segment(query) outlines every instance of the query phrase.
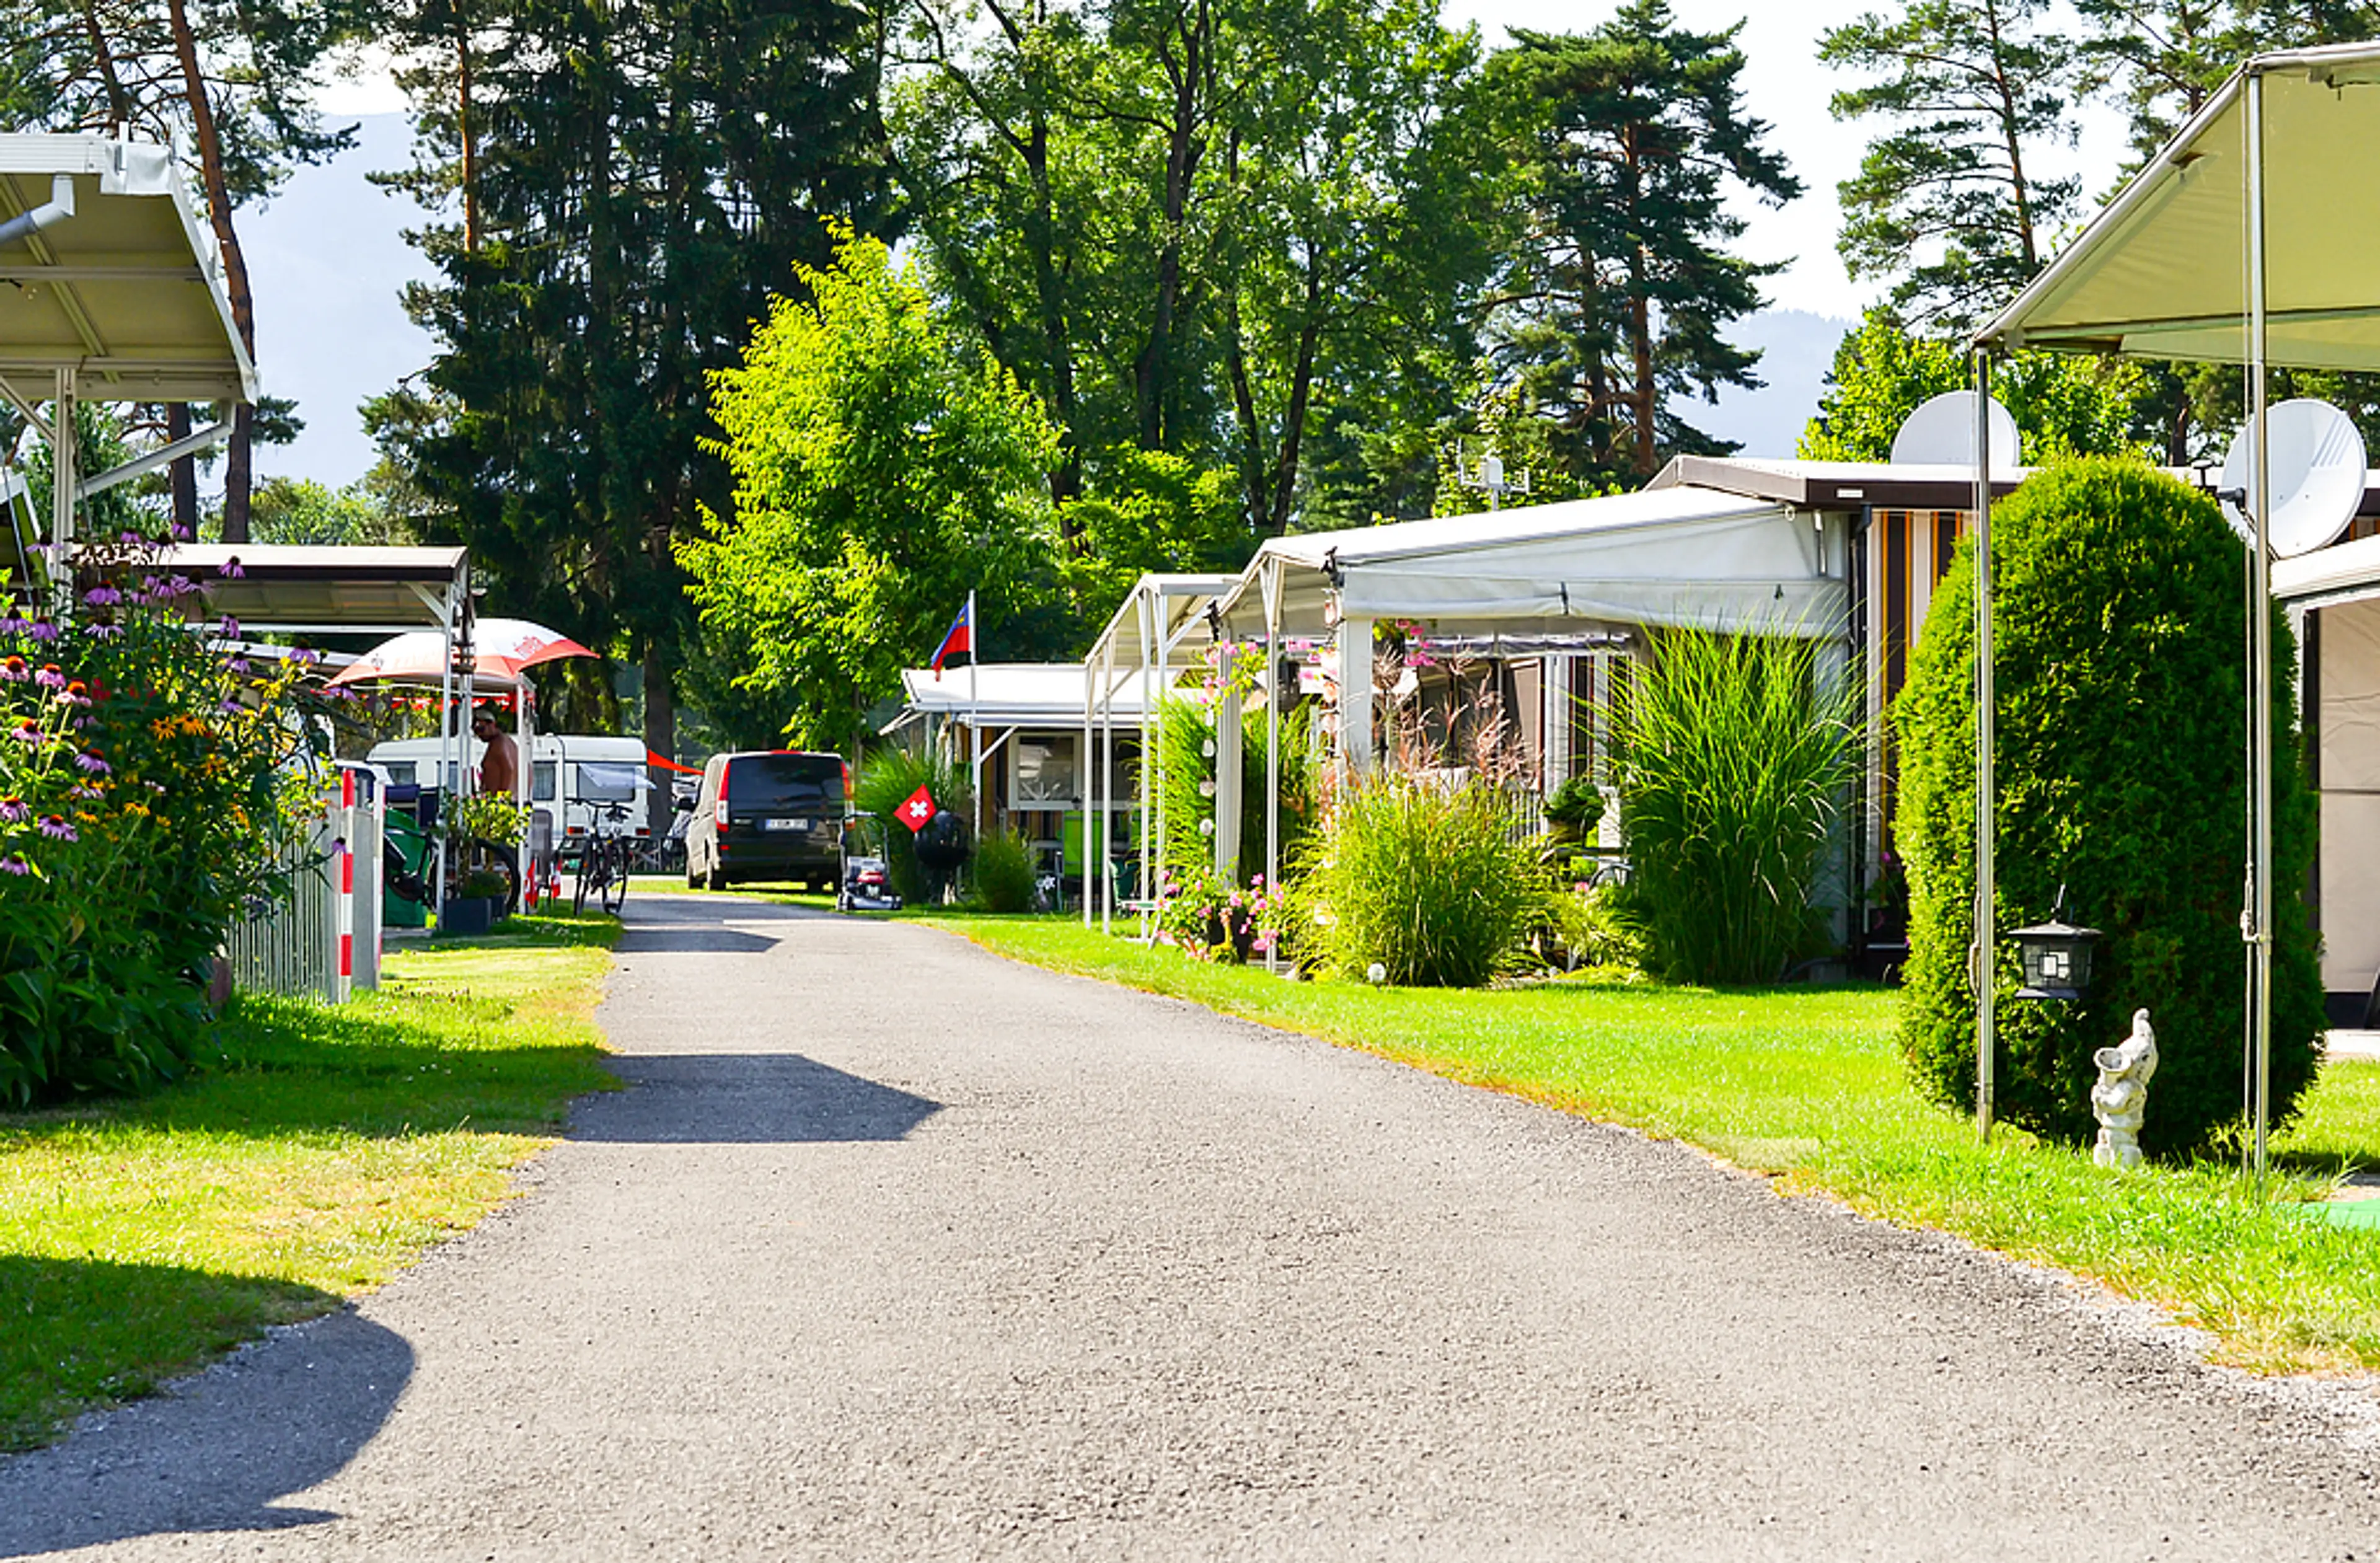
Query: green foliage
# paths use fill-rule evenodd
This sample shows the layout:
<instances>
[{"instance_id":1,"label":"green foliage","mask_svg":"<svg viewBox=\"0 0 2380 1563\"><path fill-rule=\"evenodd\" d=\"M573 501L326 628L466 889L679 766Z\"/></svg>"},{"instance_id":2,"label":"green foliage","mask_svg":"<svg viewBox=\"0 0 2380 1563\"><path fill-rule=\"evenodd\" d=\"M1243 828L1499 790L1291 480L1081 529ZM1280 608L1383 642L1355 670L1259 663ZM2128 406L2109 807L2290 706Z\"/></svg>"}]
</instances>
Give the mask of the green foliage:
<instances>
[{"instance_id":1,"label":"green foliage","mask_svg":"<svg viewBox=\"0 0 2380 1563\"><path fill-rule=\"evenodd\" d=\"M1893 307L1912 321L1953 335L1978 323L2040 271L2074 209L2080 179L2044 177L2045 153L2071 136L2068 107L2077 89L2074 41L2050 15L2049 0L1909 0L1894 14L1869 14L1822 35L1820 61L1871 79L1830 100L1837 119L1881 118L1888 127L1870 142L1858 173L1839 187L1845 221L1837 246L1852 278L1889 281Z\"/></svg>"},{"instance_id":2,"label":"green foliage","mask_svg":"<svg viewBox=\"0 0 2380 1563\"><path fill-rule=\"evenodd\" d=\"M1166 812L1165 860L1160 867L1180 884L1195 883L1213 873L1213 837L1200 826L1216 818L1214 784L1218 777L1216 708L1200 700L1176 697L1164 699L1158 706L1158 783ZM1282 713L1279 746L1279 857L1285 872L1295 862L1316 818L1317 778L1307 708L1298 705ZM1243 709L1241 750L1242 802L1238 864L1244 876L1262 874L1266 862L1268 717L1262 706L1250 705Z\"/></svg>"},{"instance_id":3,"label":"green foliage","mask_svg":"<svg viewBox=\"0 0 2380 1563\"><path fill-rule=\"evenodd\" d=\"M1736 984L1773 982L1811 940L1813 883L1861 754L1858 687L1819 688L1815 640L1784 633L1729 636L1676 629L1650 636L1649 655L1608 709L1623 830L1632 867L1623 909L1641 925L1649 969L1673 980Z\"/></svg>"},{"instance_id":4,"label":"green foliage","mask_svg":"<svg viewBox=\"0 0 2380 1563\"><path fill-rule=\"evenodd\" d=\"M1641 483L1672 453L1717 454L1732 448L1687 424L1674 407L1694 394L1714 401L1721 387L1757 386L1756 355L1726 342L1723 331L1761 304L1757 282L1782 266L1753 262L1729 250L1746 226L1726 205L1735 192L1778 206L1802 191L1782 156L1762 144L1769 127L1743 111L1738 79L1745 63L1735 28L1704 34L1677 25L1666 0L1625 0L1609 21L1582 36L1514 31L1514 45L1492 58L1489 74L1520 146L1529 232L1512 249L1507 304L1495 326L1494 359L1558 429L1557 452L1569 479L1590 492L1622 475Z\"/></svg>"},{"instance_id":5,"label":"green foliage","mask_svg":"<svg viewBox=\"0 0 2380 1563\"><path fill-rule=\"evenodd\" d=\"M301 817L320 810L302 781L314 731L292 701L298 658L256 671L189 626L196 584L157 574L151 552L136 543L87 545L82 568L115 584L91 588L70 628L0 612L0 1097L16 1105L78 1093L145 1090L181 1074L209 1046L203 980L229 928L284 885L280 863Z\"/></svg>"},{"instance_id":6,"label":"green foliage","mask_svg":"<svg viewBox=\"0 0 2380 1563\"><path fill-rule=\"evenodd\" d=\"M1911 334L1889 310L1873 309L1839 345L1816 417L1806 426L1797 454L1812 460L1888 461L1893 437L1911 412L1936 394L1972 388L1972 370L1957 345L1943 339ZM1995 365L1993 394L2010 411L2022 431L2021 462L2044 466L2068 456L2125 454L2136 450L2134 431L2151 415L2152 376L2132 361L2025 352Z\"/></svg>"},{"instance_id":7,"label":"green foliage","mask_svg":"<svg viewBox=\"0 0 2380 1563\"><path fill-rule=\"evenodd\" d=\"M1327 430L1333 513L1363 517L1389 490L1409 491L1415 442L1365 440L1362 430L1425 430L1448 409L1447 370L1471 357L1463 314L1488 273L1501 205L1487 195L1501 149L1481 122L1475 34L1450 30L1434 6L1411 0L1327 0L1297 6L1121 0L1110 6L1008 7L999 27L955 27L927 7L900 7L889 30L907 56L930 63L887 91L885 127L935 273L972 332L1046 407L1065 436L1050 464L1052 492L1063 503L1099 492L1099 466L1117 447L1166 452L1232 474L1246 526L1279 533L1301 514L1314 439Z\"/></svg>"},{"instance_id":8,"label":"green foliage","mask_svg":"<svg viewBox=\"0 0 2380 1563\"><path fill-rule=\"evenodd\" d=\"M1378 963L1392 986L1477 987L1522 962L1526 936L1549 915L1543 871L1519 832L1510 798L1491 782L1475 779L1451 788L1425 778L1384 770L1341 785L1326 833L1306 853L1311 891L1327 911L1319 939L1331 967L1360 978Z\"/></svg>"},{"instance_id":9,"label":"green foliage","mask_svg":"<svg viewBox=\"0 0 2380 1563\"><path fill-rule=\"evenodd\" d=\"M2062 883L2069 919L2102 927L2090 997L2075 1004L2011 1002L2021 965L2005 938L1993 957L1999 1003L1997 1111L2007 1120L2065 1141L2091 1134L2092 1052L2126 1034L2134 1008L2150 1009L2162 1055L2142 1144L2156 1155L2190 1153L2240 1118L2243 959L2239 929L2246 794L2242 733L2244 554L2210 500L2139 465L2091 459L2034 477L1993 517L1999 920L2003 929L2045 919ZM1901 1043L1925 1088L1947 1103L1972 1109L1975 1076L1973 1005L1966 973L1973 888L1973 597L1971 551L1964 549L1937 590L1893 717L1902 760L1896 842L1911 884L1911 954L1906 967ZM2293 646L2277 613L2274 694L2277 920L2273 1065L2274 1121L2284 1122L2313 1075L2324 1022L2315 937L2295 887L2307 881L2317 826L2291 705Z\"/></svg>"},{"instance_id":10,"label":"green foliage","mask_svg":"<svg viewBox=\"0 0 2380 1563\"><path fill-rule=\"evenodd\" d=\"M1548 821L1566 828L1580 837L1590 834L1597 828L1606 806L1606 801L1599 787L1587 775L1573 775L1559 784L1543 806L1543 816Z\"/></svg>"},{"instance_id":11,"label":"green foliage","mask_svg":"<svg viewBox=\"0 0 2380 1563\"><path fill-rule=\"evenodd\" d=\"M1028 618L1035 567L1054 539L1043 476L1058 438L1034 400L989 357L963 352L934 311L915 269L896 266L882 242L845 235L832 271L796 270L810 303L777 299L747 350L743 366L714 377L711 408L724 437L713 445L735 476L735 510L725 516L705 509L705 535L677 547L707 632L740 652L747 669L737 683L771 699L785 715L783 733L802 748L846 750L864 733L867 708L900 693L899 672L929 653L971 589L979 593L978 647L1011 645L1010 626Z\"/></svg>"},{"instance_id":12,"label":"green foliage","mask_svg":"<svg viewBox=\"0 0 2380 1563\"><path fill-rule=\"evenodd\" d=\"M871 821L874 834L881 842L894 890L907 903L927 904L931 893L930 878L914 855L915 834L896 815L900 806L924 785L940 809L972 817L972 794L967 766L953 763L938 750L894 745L869 750L857 767L854 783L853 812Z\"/></svg>"},{"instance_id":13,"label":"green foliage","mask_svg":"<svg viewBox=\"0 0 2380 1563\"><path fill-rule=\"evenodd\" d=\"M1199 959L1240 964L1267 949L1287 903L1268 891L1262 873L1252 875L1243 886L1209 870L1169 884L1159 913L1160 937Z\"/></svg>"},{"instance_id":14,"label":"green foliage","mask_svg":"<svg viewBox=\"0 0 2380 1563\"><path fill-rule=\"evenodd\" d=\"M1038 869L1031 846L1020 833L1012 830L990 833L981 838L968 869L970 899L984 910L997 914L1014 914L1033 910Z\"/></svg>"},{"instance_id":15,"label":"green foliage","mask_svg":"<svg viewBox=\"0 0 2380 1563\"><path fill-rule=\"evenodd\" d=\"M255 486L249 500L250 536L255 542L268 544L330 545L407 544L415 539L403 516L391 512L382 497L363 481L334 490L316 480L275 476Z\"/></svg>"},{"instance_id":16,"label":"green foliage","mask_svg":"<svg viewBox=\"0 0 2380 1563\"><path fill-rule=\"evenodd\" d=\"M1232 473L1221 468L1202 470L1186 457L1124 447L1112 451L1097 477L1092 496L1064 503L1057 513L1061 527L1076 543L1059 563L1079 635L1087 637L1108 621L1142 573L1235 573L1252 557L1260 537L1249 528Z\"/></svg>"}]
</instances>

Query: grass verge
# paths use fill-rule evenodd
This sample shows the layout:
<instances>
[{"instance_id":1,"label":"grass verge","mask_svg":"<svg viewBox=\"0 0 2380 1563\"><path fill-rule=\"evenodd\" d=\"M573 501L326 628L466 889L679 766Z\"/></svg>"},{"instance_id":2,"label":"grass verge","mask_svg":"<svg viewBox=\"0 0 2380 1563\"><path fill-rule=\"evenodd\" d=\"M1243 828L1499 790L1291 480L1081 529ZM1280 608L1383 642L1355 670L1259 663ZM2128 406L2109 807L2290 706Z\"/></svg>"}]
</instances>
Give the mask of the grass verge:
<instances>
[{"instance_id":1,"label":"grass verge","mask_svg":"<svg viewBox=\"0 0 2380 1563\"><path fill-rule=\"evenodd\" d=\"M297 1001L243 997L224 1028L224 1054L207 1072L150 1098L0 1117L0 1450L44 1443L78 1412L140 1394L275 1325L316 1315L383 1281L439 1238L469 1227L507 1194L510 1171L559 1133L571 1097L613 1085L592 1015L618 925L612 920L526 916L498 935L391 952L381 988L339 1010Z\"/></svg>"},{"instance_id":2,"label":"grass verge","mask_svg":"<svg viewBox=\"0 0 2380 1563\"><path fill-rule=\"evenodd\" d=\"M2125 1175L2095 1167L2087 1154L2005 1131L1983 1148L1968 1121L1929 1104L1912 1088L1893 1041L1895 995L1876 988L1735 991L1571 981L1494 991L1379 989L1345 982L1287 983L1256 969L1209 965L1053 919L939 915L929 921L1014 959L1187 1000L1591 1117L1689 1143L1775 1180L1781 1192L1827 1193L1882 1220L1948 1230L2001 1253L2092 1278L2214 1334L2218 1359L2263 1372L2380 1368L2380 1231L2332 1225L2304 1205L2347 1170L2380 1164L2380 1063L2340 1061L2326 1065L2298 1121L2276 1144L2282 1176L2265 1200L2229 1166L2157 1167Z\"/></svg>"}]
</instances>

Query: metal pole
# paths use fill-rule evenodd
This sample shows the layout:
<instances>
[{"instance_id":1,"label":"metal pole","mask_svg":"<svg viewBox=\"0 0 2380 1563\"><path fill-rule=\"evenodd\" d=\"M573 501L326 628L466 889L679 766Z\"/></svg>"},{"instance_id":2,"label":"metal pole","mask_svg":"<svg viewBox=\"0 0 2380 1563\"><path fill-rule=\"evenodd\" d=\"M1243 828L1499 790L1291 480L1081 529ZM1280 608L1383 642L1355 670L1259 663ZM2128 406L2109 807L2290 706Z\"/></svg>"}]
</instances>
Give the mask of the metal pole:
<instances>
[{"instance_id":1,"label":"metal pole","mask_svg":"<svg viewBox=\"0 0 2380 1563\"><path fill-rule=\"evenodd\" d=\"M1150 592L1142 593L1137 622L1141 643L1143 710L1140 777L1140 838L1136 888L1138 937L1146 941L1151 935L1147 911L1156 876L1161 872L1161 855L1167 824L1160 766L1163 758L1163 724L1160 717L1152 729L1149 714L1152 705L1151 685L1164 682L1152 673L1152 633L1155 636L1154 663L1160 672L1165 664L1163 596Z\"/></svg>"},{"instance_id":2,"label":"metal pole","mask_svg":"<svg viewBox=\"0 0 2380 1563\"><path fill-rule=\"evenodd\" d=\"M1110 856L1110 815L1112 811L1114 680L1113 675L1113 646L1109 647L1104 665L1099 772L1107 786L1107 801L1097 817L1096 843L1086 851L1095 852L1105 867ZM1111 867L1105 878L1101 901L1101 932L1112 936L1113 884Z\"/></svg>"},{"instance_id":3,"label":"metal pole","mask_svg":"<svg viewBox=\"0 0 2380 1563\"><path fill-rule=\"evenodd\" d=\"M1266 614L1267 699L1267 766L1265 895L1278 906L1280 891L1280 757L1281 714L1285 695L1281 682L1279 573L1276 562L1267 561L1259 576ZM1268 940L1267 970L1279 973L1278 913L1275 937Z\"/></svg>"},{"instance_id":4,"label":"metal pole","mask_svg":"<svg viewBox=\"0 0 2380 1563\"><path fill-rule=\"evenodd\" d=\"M2267 321L2263 78L2252 66L2246 83L2249 410L2252 453L2250 619L2250 795L2249 1046L2252 1060L2253 1171L2260 1187L2267 1171L2269 1113L2273 925L2271 684L2272 674L2269 527L2271 506L2266 394Z\"/></svg>"},{"instance_id":5,"label":"metal pole","mask_svg":"<svg viewBox=\"0 0 2380 1563\"><path fill-rule=\"evenodd\" d=\"M52 410L53 497L49 573L53 601L53 618L63 624L73 612L73 567L69 557L74 535L74 511L79 475L76 370L69 367L55 370L55 397Z\"/></svg>"},{"instance_id":6,"label":"metal pole","mask_svg":"<svg viewBox=\"0 0 2380 1563\"><path fill-rule=\"evenodd\" d=\"M980 636L976 619L976 593L970 589L966 604L970 684L969 705L969 728L971 746L970 780L973 834L980 840L984 811L981 786L983 747L978 672L980 661Z\"/></svg>"},{"instance_id":7,"label":"metal pole","mask_svg":"<svg viewBox=\"0 0 2380 1563\"><path fill-rule=\"evenodd\" d=\"M1096 801L1094 774L1096 755L1094 733L1097 677L1096 648L1085 660L1086 683L1082 745L1078 755L1083 819L1081 835L1083 895L1082 907L1083 925L1087 930L1091 927L1093 896L1091 822Z\"/></svg>"},{"instance_id":8,"label":"metal pole","mask_svg":"<svg viewBox=\"0 0 2380 1563\"><path fill-rule=\"evenodd\" d=\"M1980 1141L1988 1145L1994 1118L1996 1030L1996 846L1994 746L1995 740L1990 512L1990 350L1979 345L1973 359L1975 388L1975 531L1974 552L1976 749L1976 872L1971 975L1977 1007L1976 1122Z\"/></svg>"}]
</instances>

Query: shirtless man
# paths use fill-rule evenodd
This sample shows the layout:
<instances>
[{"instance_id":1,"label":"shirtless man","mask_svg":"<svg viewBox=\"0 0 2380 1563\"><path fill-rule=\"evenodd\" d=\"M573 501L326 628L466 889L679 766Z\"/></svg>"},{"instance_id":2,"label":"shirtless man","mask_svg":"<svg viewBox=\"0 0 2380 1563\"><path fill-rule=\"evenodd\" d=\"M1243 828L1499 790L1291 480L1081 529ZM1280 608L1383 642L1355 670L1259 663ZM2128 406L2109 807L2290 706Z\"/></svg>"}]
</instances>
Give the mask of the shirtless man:
<instances>
[{"instance_id":1,"label":"shirtless man","mask_svg":"<svg viewBox=\"0 0 2380 1563\"><path fill-rule=\"evenodd\" d=\"M518 779L518 756L516 743L492 714L483 710L474 715L471 732L486 745L480 769L480 789L481 793L510 797L516 794Z\"/></svg>"}]
</instances>

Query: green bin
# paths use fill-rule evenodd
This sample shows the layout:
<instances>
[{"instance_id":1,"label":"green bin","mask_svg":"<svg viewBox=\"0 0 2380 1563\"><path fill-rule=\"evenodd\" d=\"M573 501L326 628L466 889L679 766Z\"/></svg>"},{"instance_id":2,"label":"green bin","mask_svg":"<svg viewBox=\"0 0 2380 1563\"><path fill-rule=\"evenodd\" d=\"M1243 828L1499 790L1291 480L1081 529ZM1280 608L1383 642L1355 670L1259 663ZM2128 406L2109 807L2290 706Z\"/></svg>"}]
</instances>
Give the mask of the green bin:
<instances>
[{"instance_id":1,"label":"green bin","mask_svg":"<svg viewBox=\"0 0 2380 1563\"><path fill-rule=\"evenodd\" d=\"M424 862L427 835L409 809L390 808L383 818L384 841L395 849L408 866ZM383 927L420 928L427 925L427 906L399 895L383 878L382 903Z\"/></svg>"}]
</instances>

